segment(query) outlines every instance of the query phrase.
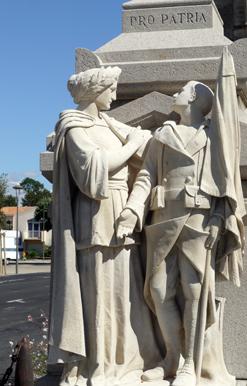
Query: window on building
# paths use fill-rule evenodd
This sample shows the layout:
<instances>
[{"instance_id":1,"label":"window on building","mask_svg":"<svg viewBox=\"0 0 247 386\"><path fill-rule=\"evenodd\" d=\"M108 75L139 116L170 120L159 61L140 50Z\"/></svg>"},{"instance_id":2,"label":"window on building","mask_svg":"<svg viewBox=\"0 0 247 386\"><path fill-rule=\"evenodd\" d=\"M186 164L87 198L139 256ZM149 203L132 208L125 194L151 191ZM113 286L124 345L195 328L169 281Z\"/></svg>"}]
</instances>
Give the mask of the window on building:
<instances>
[{"instance_id":1,"label":"window on building","mask_svg":"<svg viewBox=\"0 0 247 386\"><path fill-rule=\"evenodd\" d=\"M29 238L40 238L41 234L41 223L34 220L29 220L28 223L28 234Z\"/></svg>"},{"instance_id":2,"label":"window on building","mask_svg":"<svg viewBox=\"0 0 247 386\"><path fill-rule=\"evenodd\" d=\"M6 230L13 230L13 217L11 217L7 216L6 223Z\"/></svg>"}]
</instances>

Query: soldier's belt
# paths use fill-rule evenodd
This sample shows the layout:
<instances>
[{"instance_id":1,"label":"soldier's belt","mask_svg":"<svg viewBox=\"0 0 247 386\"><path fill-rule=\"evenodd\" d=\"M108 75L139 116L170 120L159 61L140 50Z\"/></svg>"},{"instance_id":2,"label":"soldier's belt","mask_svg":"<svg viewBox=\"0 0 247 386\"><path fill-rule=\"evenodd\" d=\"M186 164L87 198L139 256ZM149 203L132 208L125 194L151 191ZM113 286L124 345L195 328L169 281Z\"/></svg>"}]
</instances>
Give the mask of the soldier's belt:
<instances>
[{"instance_id":1,"label":"soldier's belt","mask_svg":"<svg viewBox=\"0 0 247 386\"><path fill-rule=\"evenodd\" d=\"M185 208L194 208L209 209L211 205L211 197L205 193L201 191L198 186L190 185L186 185L182 188L178 189L165 189L165 186L158 185L152 189L150 204L150 210L156 210L160 209L165 208L166 202L173 201L184 201Z\"/></svg>"}]
</instances>

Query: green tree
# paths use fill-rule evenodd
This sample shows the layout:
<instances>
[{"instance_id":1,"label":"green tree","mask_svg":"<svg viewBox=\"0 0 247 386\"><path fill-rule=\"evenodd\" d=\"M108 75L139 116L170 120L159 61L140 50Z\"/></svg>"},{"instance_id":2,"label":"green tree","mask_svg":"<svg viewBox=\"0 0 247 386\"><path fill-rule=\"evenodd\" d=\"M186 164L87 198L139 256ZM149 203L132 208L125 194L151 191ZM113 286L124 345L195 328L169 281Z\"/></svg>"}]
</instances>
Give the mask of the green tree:
<instances>
[{"instance_id":1,"label":"green tree","mask_svg":"<svg viewBox=\"0 0 247 386\"><path fill-rule=\"evenodd\" d=\"M7 206L12 207L17 205L16 197L10 194L6 195L5 196L3 202L3 206L5 207Z\"/></svg>"},{"instance_id":2,"label":"green tree","mask_svg":"<svg viewBox=\"0 0 247 386\"><path fill-rule=\"evenodd\" d=\"M1 208L6 205L4 205L4 201L6 194L8 184L7 175L8 174L3 173L0 176L0 208Z\"/></svg>"},{"instance_id":3,"label":"green tree","mask_svg":"<svg viewBox=\"0 0 247 386\"><path fill-rule=\"evenodd\" d=\"M1 210L1 209L4 205L5 207L4 202L7 189L8 180L7 179L7 175L3 173L0 176L0 229L4 229L6 224L6 217L2 211Z\"/></svg>"},{"instance_id":4,"label":"green tree","mask_svg":"<svg viewBox=\"0 0 247 386\"><path fill-rule=\"evenodd\" d=\"M8 185L8 181L7 174L3 173L0 176L0 208L7 206L16 206L16 199L13 195L9 194L7 194Z\"/></svg>"},{"instance_id":5,"label":"green tree","mask_svg":"<svg viewBox=\"0 0 247 386\"><path fill-rule=\"evenodd\" d=\"M42 230L44 230L48 231L52 228L51 219L51 212L52 198L47 199L47 197L46 197L40 201L38 206L35 212L35 218L36 220L41 222L42 224Z\"/></svg>"},{"instance_id":6,"label":"green tree","mask_svg":"<svg viewBox=\"0 0 247 386\"><path fill-rule=\"evenodd\" d=\"M35 214L35 219L43 224L44 230L48 230L51 229L51 224L50 217L52 198L52 193L44 187L44 185L38 181L31 178L25 178L20 184L25 192L24 196L22 200L22 206L37 206Z\"/></svg>"},{"instance_id":7,"label":"green tree","mask_svg":"<svg viewBox=\"0 0 247 386\"><path fill-rule=\"evenodd\" d=\"M22 199L22 205L25 206L39 206L40 202L45 199L50 200L52 195L50 191L45 188L43 184L38 181L31 178L24 178L20 184L24 191L24 196Z\"/></svg>"},{"instance_id":8,"label":"green tree","mask_svg":"<svg viewBox=\"0 0 247 386\"><path fill-rule=\"evenodd\" d=\"M5 215L1 210L0 208L0 230L3 229L7 228L6 227L6 217Z\"/></svg>"}]
</instances>

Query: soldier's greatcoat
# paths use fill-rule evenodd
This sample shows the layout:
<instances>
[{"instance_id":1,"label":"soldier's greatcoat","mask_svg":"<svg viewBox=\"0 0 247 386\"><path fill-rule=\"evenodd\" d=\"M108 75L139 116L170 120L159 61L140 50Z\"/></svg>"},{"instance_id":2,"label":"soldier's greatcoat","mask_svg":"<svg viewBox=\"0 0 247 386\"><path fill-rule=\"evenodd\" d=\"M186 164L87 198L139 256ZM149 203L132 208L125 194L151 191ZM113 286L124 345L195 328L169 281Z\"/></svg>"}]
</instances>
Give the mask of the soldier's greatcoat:
<instances>
[{"instance_id":1,"label":"soldier's greatcoat","mask_svg":"<svg viewBox=\"0 0 247 386\"><path fill-rule=\"evenodd\" d=\"M224 231L215 254L215 259L218 264L218 270L227 278L232 277L237 285L239 280L239 272L242 266L242 244L243 226L237 197L229 194L230 190L234 193L234 189L230 186L232 181L221 182L222 176L214 175L214 162L219 162L219 155L211 153L211 144L214 134L209 121L203 123L191 140L185 145L180 137L178 128L174 122L168 122L161 128L157 130L151 143L143 166L138 175L134 188L128 201L127 207L131 209L137 214L140 229L143 225L146 213L149 209L153 210L151 224L146 226L147 246L148 246L146 287L145 292L148 303L153 309L152 300L150 294L149 283L152 276L159 268L160 263L167 257L175 245L183 252L197 271L202 282L205 268L206 254L205 241L209 234L207 223L213 215L221 217L224 225ZM176 204L176 216L171 208Z\"/></svg>"}]
</instances>

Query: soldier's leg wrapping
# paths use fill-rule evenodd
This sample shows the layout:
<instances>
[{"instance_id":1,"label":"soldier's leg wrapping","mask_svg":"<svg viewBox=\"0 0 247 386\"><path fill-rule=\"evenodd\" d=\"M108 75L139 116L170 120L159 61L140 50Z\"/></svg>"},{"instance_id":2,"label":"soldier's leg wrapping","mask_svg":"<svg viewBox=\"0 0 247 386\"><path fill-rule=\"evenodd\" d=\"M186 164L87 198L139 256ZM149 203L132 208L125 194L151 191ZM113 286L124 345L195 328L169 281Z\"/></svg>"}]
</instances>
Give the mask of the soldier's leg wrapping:
<instances>
[{"instance_id":1,"label":"soldier's leg wrapping","mask_svg":"<svg viewBox=\"0 0 247 386\"><path fill-rule=\"evenodd\" d=\"M167 352L164 364L166 376L174 375L178 368L181 350L182 326L181 318L178 306L175 299L178 279L177 253L171 253L161 264L156 272L153 276L150 282L150 288L151 294L155 307L155 309L159 324L166 347Z\"/></svg>"},{"instance_id":2,"label":"soldier's leg wrapping","mask_svg":"<svg viewBox=\"0 0 247 386\"><path fill-rule=\"evenodd\" d=\"M181 283L185 300L185 305L183 321L184 325L185 337L185 364L194 366L194 357L195 353L197 324L199 313L199 304L201 292L201 285L198 273L191 263L184 254L180 250L179 257L179 267L180 271Z\"/></svg>"}]
</instances>

